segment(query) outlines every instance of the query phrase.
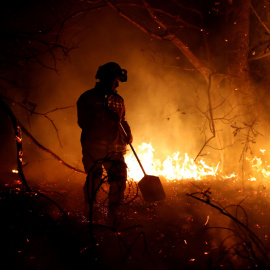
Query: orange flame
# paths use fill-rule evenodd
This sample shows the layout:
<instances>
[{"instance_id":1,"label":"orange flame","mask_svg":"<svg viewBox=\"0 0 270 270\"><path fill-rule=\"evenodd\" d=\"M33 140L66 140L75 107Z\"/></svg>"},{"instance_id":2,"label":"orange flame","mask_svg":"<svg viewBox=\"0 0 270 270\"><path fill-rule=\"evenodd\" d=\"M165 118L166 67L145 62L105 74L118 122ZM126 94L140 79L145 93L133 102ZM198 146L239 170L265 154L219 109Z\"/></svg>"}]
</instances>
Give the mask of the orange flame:
<instances>
[{"instance_id":1,"label":"orange flame","mask_svg":"<svg viewBox=\"0 0 270 270\"><path fill-rule=\"evenodd\" d=\"M151 143L145 143L145 142L137 147L137 153L140 159L146 173L150 175L163 176L166 180L171 181L186 179L202 180L203 179L215 179L218 177L225 180L230 179L238 180L238 175L234 172L227 175L223 174L219 167L220 163L208 165L202 158L199 162L195 162L186 152L183 156L179 151L174 153L163 160L158 159L153 156L155 151ZM270 167L267 163L267 161L263 162L262 159L255 156L253 159L245 158L250 162L252 170L248 180L251 181L257 181L258 178L270 179ZM132 152L124 157L128 167L128 178L136 181L140 181L144 175ZM266 150L260 149L261 153L264 155Z\"/></svg>"},{"instance_id":2,"label":"orange flame","mask_svg":"<svg viewBox=\"0 0 270 270\"><path fill-rule=\"evenodd\" d=\"M154 149L150 143L143 143L138 146L138 155L140 159L147 174L152 175L158 175L163 177L168 180L172 180L191 179L200 180L210 176L216 176L219 165L219 163L213 166L208 165L202 160L196 164L193 159L189 157L187 153L182 157L179 152L173 153L172 157L168 156L165 160L155 159L154 156ZM135 158L131 152L130 154L126 156L125 160L128 166L128 174L129 178L139 181L144 175Z\"/></svg>"},{"instance_id":3,"label":"orange flame","mask_svg":"<svg viewBox=\"0 0 270 270\"><path fill-rule=\"evenodd\" d=\"M267 164L267 160L264 160L260 157L255 156L253 159L245 158L250 162L252 169L253 176L251 174L249 180L252 181L256 181L257 179L261 179L263 178L267 180L270 180L270 165ZM264 156L266 150L264 149L260 149L260 150Z\"/></svg>"}]
</instances>

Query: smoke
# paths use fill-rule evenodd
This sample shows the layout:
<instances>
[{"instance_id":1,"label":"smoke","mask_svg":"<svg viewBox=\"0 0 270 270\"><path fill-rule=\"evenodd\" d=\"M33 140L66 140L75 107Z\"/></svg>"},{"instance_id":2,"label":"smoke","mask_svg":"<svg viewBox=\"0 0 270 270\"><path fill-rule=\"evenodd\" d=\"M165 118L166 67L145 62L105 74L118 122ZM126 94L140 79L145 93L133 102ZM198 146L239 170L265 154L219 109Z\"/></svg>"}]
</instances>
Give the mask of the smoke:
<instances>
[{"instance_id":1,"label":"smoke","mask_svg":"<svg viewBox=\"0 0 270 270\"><path fill-rule=\"evenodd\" d=\"M79 21L78 27L65 33L66 43L79 43L78 48L70 52L70 61L57 62L57 72L43 68L37 65L32 68L29 77L29 86L26 92L22 91L13 95L15 100L23 100L37 105L36 112L46 114L49 119L41 115L29 115L21 108L14 108L15 113L36 139L47 148L53 151L71 165L82 168L80 138L80 129L77 124L76 101L83 92L94 87L96 71L100 65L112 61L119 63L121 67L128 70L128 81L119 85L118 93L125 99L126 113L126 118L132 129L135 147L142 142L151 142L158 158L164 158L176 151L187 152L195 156L201 141L197 129L198 121L193 109L195 97L195 89L202 91L203 87L194 80L194 73L179 68L179 62L185 61L178 51L170 42L155 40L121 18L111 10L105 9L89 13ZM26 175L47 181L57 181L65 169L60 169L62 165L57 163L52 157L38 149L34 150L35 146L24 137L25 165ZM70 173L66 171L66 176Z\"/></svg>"},{"instance_id":2,"label":"smoke","mask_svg":"<svg viewBox=\"0 0 270 270\"><path fill-rule=\"evenodd\" d=\"M207 138L211 137L208 121L202 113L208 109L207 86L198 73L174 45L168 41L154 39L126 21L109 8L105 8L100 10L92 11L81 17L66 23L63 37L67 45L79 47L69 53L69 58L57 62L57 72L35 65L27 68L28 74L27 88L10 90L10 95L16 100L37 105L36 112L45 113L49 119L41 115L26 114L25 110L17 106L12 107L19 120L27 127L32 135L44 146L53 151L71 165L82 169L81 156L80 135L81 131L77 124L76 101L83 92L94 87L96 81L95 76L98 67L106 62L113 61L119 63L121 67L128 70L128 81L119 85L118 93L125 99L126 111L126 118L131 127L134 139L134 149L143 142L151 142L154 149L155 157L162 160L175 152L188 153L191 158L195 158ZM28 176L41 178L47 181L56 181L60 178L71 173L59 163L46 153L39 150L24 136L25 168ZM232 135L233 129L223 130L224 125L217 126L218 134L212 145L217 148L226 147L235 141ZM223 159L221 151L216 151L212 148L207 148L205 152L209 161L217 163ZM214 91L217 97L213 106L221 104L227 93L222 86L217 92L218 85L214 85ZM227 102L227 108L220 106L218 117L224 115L234 103ZM240 153L230 152L238 162ZM224 132L224 138L220 139L219 132ZM51 174L49 168L55 168ZM232 162L234 167L239 165Z\"/></svg>"},{"instance_id":3,"label":"smoke","mask_svg":"<svg viewBox=\"0 0 270 270\"><path fill-rule=\"evenodd\" d=\"M69 27L65 34L66 42L70 44L78 43L78 48L70 52L69 61L57 62L57 72L36 65L29 69L27 88L20 91L13 89L8 93L15 100L29 102L37 105L35 111L44 115L30 114L15 104L11 107L15 114L34 137L44 146L58 155L69 164L82 170L80 136L81 131L77 124L76 101L83 92L94 87L96 72L99 66L111 61L119 63L121 67L128 70L128 81L119 85L118 93L125 99L126 117L132 129L135 150L142 142L151 142L155 150L154 154L156 158L163 160L175 152L188 153L190 157L196 157L205 140L203 129L207 124L198 109L207 110L207 86L196 71L190 69L190 65L174 46L168 41L155 40L118 16L112 10L105 9L92 12L77 21L73 28ZM226 230L207 231L202 235L201 230L209 217L208 226L217 227L221 224L225 228L233 227L230 220L218 214L211 208L187 199L184 194L208 188L215 191L210 196L225 207L243 201L246 196L242 191L242 183L203 181L193 187L185 181L177 183L163 181L167 197L167 202L149 206L142 202L129 206L125 213L132 220L145 226L146 233L155 240L153 250L159 254L154 248L163 248L164 258L170 253L175 255L175 261L184 261L194 254L201 256L203 251L217 248L228 235ZM24 162L24 173L31 187L39 186L45 190L61 191L66 196L60 200L68 210L81 209L83 203L82 188L86 175L76 173L65 167L51 156L38 148L23 134ZM1 150L2 169L10 171L16 167L15 144L12 131L6 118L1 124L7 135L1 138L7 143ZM249 185L250 200L244 206L251 209L248 214L251 224L255 223L253 204L260 195L264 205L257 204L258 211L264 211L261 207L268 204L262 197L267 195L259 185ZM221 152L210 151L209 160L217 162L221 160ZM224 244L229 247L234 245L235 241L230 239ZM221 100L228 94L221 91L217 95ZM270 222L261 215L260 224ZM231 139L230 130L224 140ZM15 180L18 175L12 175ZM220 111L226 110L221 106ZM179 249L173 251L174 246ZM231 208L233 214L235 209Z\"/></svg>"},{"instance_id":4,"label":"smoke","mask_svg":"<svg viewBox=\"0 0 270 270\"><path fill-rule=\"evenodd\" d=\"M80 136L81 131L77 124L76 101L83 92L94 87L96 82L95 75L99 66L111 61L117 62L128 71L128 81L119 85L118 93L125 99L126 113L126 118L131 127L134 139L133 145L136 149L143 142L151 143L154 149L154 157L162 161L174 153L179 151L182 156L187 153L194 158L198 153L205 141L203 129L208 123L197 108L206 111L208 106L207 93L207 86L195 69L190 71L190 65L176 47L168 41L157 40L152 38L121 18L110 9L104 9L98 11L94 11L76 21L72 28L68 26L68 31L64 32L67 44L78 44L78 48L70 52L69 60L62 62L57 62L57 72L36 65L29 69L29 76L28 87L24 90L18 91L14 89L9 93L15 100L31 102L37 105L35 112L46 114L49 119L41 115L27 114L25 110L15 105L11 108L19 119L35 138L44 146L58 155L67 163L82 170ZM76 173L65 167L51 156L38 148L23 134L24 160L24 172L31 185L42 183L60 184L66 187L72 184L80 189L85 180L85 175ZM2 169L9 171L16 166L16 159L11 159L11 148L5 147L9 158L3 157ZM209 154L209 161L216 164L222 160L222 153L208 148ZM240 155L233 152L229 152L237 161ZM224 140L230 139L232 131L230 130ZM227 95L220 90L219 97ZM239 167L238 163L231 165Z\"/></svg>"}]
</instances>

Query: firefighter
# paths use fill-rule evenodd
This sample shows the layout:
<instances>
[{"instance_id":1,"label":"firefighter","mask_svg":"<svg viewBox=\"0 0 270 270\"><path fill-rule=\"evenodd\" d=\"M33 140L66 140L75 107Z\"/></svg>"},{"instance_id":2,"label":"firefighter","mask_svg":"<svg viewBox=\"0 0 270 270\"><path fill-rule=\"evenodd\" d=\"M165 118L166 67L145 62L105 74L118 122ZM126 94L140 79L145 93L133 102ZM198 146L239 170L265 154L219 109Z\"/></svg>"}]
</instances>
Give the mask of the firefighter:
<instances>
[{"instance_id":1,"label":"firefighter","mask_svg":"<svg viewBox=\"0 0 270 270\"><path fill-rule=\"evenodd\" d=\"M96 84L94 88L83 93L77 101L77 106L78 124L82 130L81 137L82 153L83 157L82 159L87 177L84 187L84 193L86 201L92 206L94 202L96 193L106 178L110 186L108 197L108 215L115 216L116 210L123 198L126 185L127 175L127 167L124 160L124 155L126 152L126 145L132 142L132 136L130 128L125 118L125 112L124 99L116 92L120 82L127 82L127 71L121 68L117 63L109 62L99 67L96 74L95 78L99 80ZM108 176L104 178L104 168ZM121 124L124 128L126 134L122 131Z\"/></svg>"}]
</instances>

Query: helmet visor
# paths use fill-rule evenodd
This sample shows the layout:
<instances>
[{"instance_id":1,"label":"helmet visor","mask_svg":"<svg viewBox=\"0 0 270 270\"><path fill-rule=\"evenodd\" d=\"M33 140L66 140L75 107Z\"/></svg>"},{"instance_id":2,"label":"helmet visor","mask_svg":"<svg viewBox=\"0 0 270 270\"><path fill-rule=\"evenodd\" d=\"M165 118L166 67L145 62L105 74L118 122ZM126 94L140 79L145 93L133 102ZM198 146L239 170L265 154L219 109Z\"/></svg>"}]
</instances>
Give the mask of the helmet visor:
<instances>
[{"instance_id":1,"label":"helmet visor","mask_svg":"<svg viewBox=\"0 0 270 270\"><path fill-rule=\"evenodd\" d=\"M127 70L123 69L121 69L119 73L119 80L122 82L126 82L127 80Z\"/></svg>"}]
</instances>

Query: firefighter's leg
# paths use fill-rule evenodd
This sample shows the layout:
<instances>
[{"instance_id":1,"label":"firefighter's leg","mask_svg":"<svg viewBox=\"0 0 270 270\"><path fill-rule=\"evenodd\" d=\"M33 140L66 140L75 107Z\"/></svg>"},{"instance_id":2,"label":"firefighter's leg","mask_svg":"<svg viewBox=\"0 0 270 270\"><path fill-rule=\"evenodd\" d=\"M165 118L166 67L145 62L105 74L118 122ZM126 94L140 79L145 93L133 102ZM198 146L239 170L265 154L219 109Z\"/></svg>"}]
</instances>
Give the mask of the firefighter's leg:
<instances>
[{"instance_id":1,"label":"firefighter's leg","mask_svg":"<svg viewBox=\"0 0 270 270\"><path fill-rule=\"evenodd\" d=\"M95 158L96 154L93 150L90 155L90 151L85 151L83 148L83 162L87 175L85 184L83 190L84 190L84 194L85 202L84 209L85 215L90 219L88 220L93 221L93 219L96 219L98 208L95 203L96 195L100 186L101 186L102 182L102 174L103 172L102 163L98 162L95 161Z\"/></svg>"},{"instance_id":2,"label":"firefighter's leg","mask_svg":"<svg viewBox=\"0 0 270 270\"><path fill-rule=\"evenodd\" d=\"M117 209L123 200L124 196L124 192L126 187L127 173L127 168L125 162L122 160L114 160L112 161L111 162L111 167L109 171L108 172L108 180L110 185L109 198L109 202L108 211L109 215L115 215Z\"/></svg>"},{"instance_id":3,"label":"firefighter's leg","mask_svg":"<svg viewBox=\"0 0 270 270\"><path fill-rule=\"evenodd\" d=\"M106 154L101 151L92 147L87 147L87 144L86 146L82 148L83 159L82 157L82 159L85 170L87 174L86 181L84 187L84 191L85 201L88 203L92 202L95 198L95 196L100 186L101 186L103 170L102 165L102 158Z\"/></svg>"},{"instance_id":4,"label":"firefighter's leg","mask_svg":"<svg viewBox=\"0 0 270 270\"><path fill-rule=\"evenodd\" d=\"M86 180L84 187L84 193L85 201L90 204L91 202L92 204L95 200L95 197L97 193L98 190L102 184L102 176L103 172L102 163L98 162L99 163L94 163L93 165L89 170L87 175Z\"/></svg>"},{"instance_id":5,"label":"firefighter's leg","mask_svg":"<svg viewBox=\"0 0 270 270\"><path fill-rule=\"evenodd\" d=\"M98 163L94 165L94 166L88 173L84 187L84 196L85 200L84 209L84 213L85 215L91 223L91 225L94 221L94 223L98 222L98 223L103 219L102 217L102 213L100 212L100 208L96 201L96 196L99 189L102 184L102 180L103 180L102 176L103 172L102 164Z\"/></svg>"}]
</instances>

